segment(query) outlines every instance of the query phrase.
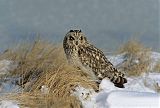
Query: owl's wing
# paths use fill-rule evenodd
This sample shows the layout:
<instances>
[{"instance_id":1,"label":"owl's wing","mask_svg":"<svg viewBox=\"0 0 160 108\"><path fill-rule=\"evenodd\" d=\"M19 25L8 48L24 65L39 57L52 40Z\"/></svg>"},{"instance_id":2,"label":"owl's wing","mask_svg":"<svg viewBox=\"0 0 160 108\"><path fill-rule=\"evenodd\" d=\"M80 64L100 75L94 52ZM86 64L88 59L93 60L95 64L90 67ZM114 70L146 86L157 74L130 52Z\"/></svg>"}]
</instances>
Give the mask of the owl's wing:
<instances>
[{"instance_id":1,"label":"owl's wing","mask_svg":"<svg viewBox=\"0 0 160 108\"><path fill-rule=\"evenodd\" d=\"M115 86L123 88L124 86L122 85L128 81L124 78L124 74L118 71L113 65L106 57L101 50L100 50L94 46L90 44L87 44L87 45L80 47L78 52L79 58L84 66L86 66L90 67L95 74L100 79L104 79L102 78L108 77L115 85Z\"/></svg>"}]
</instances>

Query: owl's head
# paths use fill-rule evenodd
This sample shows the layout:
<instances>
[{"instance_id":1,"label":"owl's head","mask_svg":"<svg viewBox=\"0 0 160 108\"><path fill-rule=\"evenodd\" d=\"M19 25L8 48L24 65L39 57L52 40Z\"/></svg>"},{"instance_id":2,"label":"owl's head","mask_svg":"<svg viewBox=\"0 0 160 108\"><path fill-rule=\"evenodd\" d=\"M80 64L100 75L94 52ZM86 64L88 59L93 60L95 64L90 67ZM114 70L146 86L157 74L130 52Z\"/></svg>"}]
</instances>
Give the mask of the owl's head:
<instances>
[{"instance_id":1,"label":"owl's head","mask_svg":"<svg viewBox=\"0 0 160 108\"><path fill-rule=\"evenodd\" d=\"M84 45L87 41L87 40L85 36L81 31L82 30L70 30L66 35L64 39L64 42L70 46L79 46Z\"/></svg>"}]
</instances>

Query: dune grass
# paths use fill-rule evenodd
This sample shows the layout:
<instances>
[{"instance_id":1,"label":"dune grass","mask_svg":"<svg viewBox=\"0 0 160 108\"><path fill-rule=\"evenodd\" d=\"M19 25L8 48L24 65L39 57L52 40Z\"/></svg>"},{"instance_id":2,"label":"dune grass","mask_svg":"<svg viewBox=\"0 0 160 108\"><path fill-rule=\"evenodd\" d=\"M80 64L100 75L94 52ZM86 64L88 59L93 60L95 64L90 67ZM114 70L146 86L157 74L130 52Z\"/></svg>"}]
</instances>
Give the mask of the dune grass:
<instances>
[{"instance_id":1,"label":"dune grass","mask_svg":"<svg viewBox=\"0 0 160 108\"><path fill-rule=\"evenodd\" d=\"M22 92L22 93L12 96L13 95L8 96L11 98L11 97L20 102L22 107L25 106L33 108L35 107L40 108L40 106L44 106L47 105L47 107L45 108L49 108L54 106L54 108L59 108L55 106L57 105L60 106L64 104L64 108L77 108L81 107L81 104L76 97L72 96L71 95L71 91L74 91L75 87L80 86L87 88L89 88L98 89L96 83L91 80L90 79L83 71L73 68L72 66L68 64L63 50L62 45L57 45L44 41L40 40L36 40L34 43L30 44L29 43L21 44L16 48L14 49L5 51L0 57L0 59L8 59L13 61L18 64L17 68L11 72L10 76L13 77L19 77L19 79L16 84L18 84L24 88ZM44 84L48 89L48 93L44 95L43 93L40 93L41 89Z\"/></svg>"},{"instance_id":2,"label":"dune grass","mask_svg":"<svg viewBox=\"0 0 160 108\"><path fill-rule=\"evenodd\" d=\"M11 100L16 103L18 103L18 106L20 106L20 108L82 108L82 106L80 102L76 97L72 96L64 98L59 98L55 96L53 95L55 94L45 94L45 95L39 92L40 93L36 92L23 92L25 93L15 94L9 94L1 97L0 100Z\"/></svg>"},{"instance_id":3,"label":"dune grass","mask_svg":"<svg viewBox=\"0 0 160 108\"><path fill-rule=\"evenodd\" d=\"M151 49L146 47L138 41L136 40L131 40L129 41L120 47L119 51L120 53L124 53L125 55L125 61L121 64L120 69L128 74L128 76L138 76L146 72L148 72L150 63L151 63L151 59L150 57L151 53Z\"/></svg>"},{"instance_id":4,"label":"dune grass","mask_svg":"<svg viewBox=\"0 0 160 108\"><path fill-rule=\"evenodd\" d=\"M156 72L160 73L160 61L158 61L153 70L155 72Z\"/></svg>"}]
</instances>

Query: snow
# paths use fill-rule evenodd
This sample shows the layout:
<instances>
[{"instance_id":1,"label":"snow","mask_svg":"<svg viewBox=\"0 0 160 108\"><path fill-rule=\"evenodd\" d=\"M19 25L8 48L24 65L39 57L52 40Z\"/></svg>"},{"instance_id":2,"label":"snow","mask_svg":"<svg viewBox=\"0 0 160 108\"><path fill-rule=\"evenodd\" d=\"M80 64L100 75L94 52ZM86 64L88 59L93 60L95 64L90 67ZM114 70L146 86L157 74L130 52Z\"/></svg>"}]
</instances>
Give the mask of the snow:
<instances>
[{"instance_id":1,"label":"snow","mask_svg":"<svg viewBox=\"0 0 160 108\"><path fill-rule=\"evenodd\" d=\"M112 56L108 55L107 57L110 62L114 65L116 66L121 63L125 60L125 53L124 53L117 55L113 56L112 54Z\"/></svg>"},{"instance_id":2,"label":"snow","mask_svg":"<svg viewBox=\"0 0 160 108\"><path fill-rule=\"evenodd\" d=\"M15 80L16 78L5 77L2 75L6 75L13 70L17 68L18 64L17 63L10 60L1 60L0 63L0 96L7 93L16 92L16 93L20 91L20 89L18 85L15 85ZM1 78L2 77L4 78Z\"/></svg>"},{"instance_id":3,"label":"snow","mask_svg":"<svg viewBox=\"0 0 160 108\"><path fill-rule=\"evenodd\" d=\"M109 94L107 98L106 103L107 103L109 108L140 108L138 107L143 108L159 108L160 106L160 98L157 94L153 93L144 92L140 92L124 91L114 91L110 93Z\"/></svg>"},{"instance_id":4,"label":"snow","mask_svg":"<svg viewBox=\"0 0 160 108\"><path fill-rule=\"evenodd\" d=\"M151 58L156 61L160 60L160 53L156 52L152 52L151 54Z\"/></svg>"},{"instance_id":5,"label":"snow","mask_svg":"<svg viewBox=\"0 0 160 108\"><path fill-rule=\"evenodd\" d=\"M96 102L95 98L93 98L95 94L95 91L93 90L86 89L82 87L79 86L75 88L74 92L72 92L72 95L79 97L79 99L82 103L85 108L95 108L93 107L97 104L95 104Z\"/></svg>"},{"instance_id":6,"label":"snow","mask_svg":"<svg viewBox=\"0 0 160 108\"><path fill-rule=\"evenodd\" d=\"M49 89L46 85L42 85L40 91L41 89L41 93L44 94L48 94L49 93Z\"/></svg>"},{"instance_id":7,"label":"snow","mask_svg":"<svg viewBox=\"0 0 160 108\"><path fill-rule=\"evenodd\" d=\"M16 68L17 66L17 64L12 61L8 60L1 60L0 63L0 74L3 75L1 74L6 74L10 71Z\"/></svg>"},{"instance_id":8,"label":"snow","mask_svg":"<svg viewBox=\"0 0 160 108\"><path fill-rule=\"evenodd\" d=\"M152 63L150 67L151 72L153 70L155 65L160 61L160 53L154 52L152 52L151 55L151 59Z\"/></svg>"},{"instance_id":9,"label":"snow","mask_svg":"<svg viewBox=\"0 0 160 108\"><path fill-rule=\"evenodd\" d=\"M149 73L136 77L127 77L128 82L125 84L125 88L119 88L115 87L113 83L107 78L106 78L102 80L99 86L99 92L96 92L92 89L87 89L80 86L76 87L74 91L72 91L72 95L77 96L82 103L83 107L86 108L160 108L160 95L157 91L157 83L159 86L160 82L160 73L150 72ZM14 82L13 80L15 79L10 79L4 82L2 80L0 83L0 96L4 93L18 92L19 88L19 87L12 82ZM7 60L4 60L0 61L0 76L3 72L3 74L7 74L9 70L12 70L16 68L16 64L12 61ZM0 101L0 108L19 108L17 103L14 102L14 100L2 100L4 101ZM119 54L121 55L112 56L108 56L109 60L115 65L121 64L125 59L123 54ZM152 65L152 69L160 59L160 53L152 52L151 61L152 59ZM43 85L40 90L41 90L42 94L46 94L49 92L49 88L45 85Z\"/></svg>"},{"instance_id":10,"label":"snow","mask_svg":"<svg viewBox=\"0 0 160 108\"><path fill-rule=\"evenodd\" d=\"M131 83L125 86L127 87L123 89L115 87L109 80L105 79L104 79L100 85L100 89L101 89L99 93L94 92L93 90L89 90L82 87L80 87L76 88L76 92L73 94L77 94L75 95L78 96L82 103L84 108L160 108L160 95L153 90L152 90L149 88L143 86L139 86L142 84L139 84L139 85L134 82L133 84ZM136 84L135 85L135 86L132 85Z\"/></svg>"},{"instance_id":11,"label":"snow","mask_svg":"<svg viewBox=\"0 0 160 108\"><path fill-rule=\"evenodd\" d=\"M156 82L160 84L160 74L158 73L149 73L148 76L148 78L155 79L153 80L158 81Z\"/></svg>"},{"instance_id":12,"label":"snow","mask_svg":"<svg viewBox=\"0 0 160 108\"><path fill-rule=\"evenodd\" d=\"M6 100L2 100L4 101L0 101L0 108L20 108L17 104L16 102L11 101L7 100L9 101Z\"/></svg>"}]
</instances>

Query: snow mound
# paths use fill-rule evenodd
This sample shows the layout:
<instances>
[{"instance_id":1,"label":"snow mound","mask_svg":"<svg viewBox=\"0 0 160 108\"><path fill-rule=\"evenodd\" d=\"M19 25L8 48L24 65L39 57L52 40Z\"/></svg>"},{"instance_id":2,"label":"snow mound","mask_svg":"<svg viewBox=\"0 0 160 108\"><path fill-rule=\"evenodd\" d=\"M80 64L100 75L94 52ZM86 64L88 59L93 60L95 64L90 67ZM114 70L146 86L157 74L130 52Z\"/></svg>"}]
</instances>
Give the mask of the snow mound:
<instances>
[{"instance_id":1,"label":"snow mound","mask_svg":"<svg viewBox=\"0 0 160 108\"><path fill-rule=\"evenodd\" d=\"M0 108L20 108L17 104L17 103L11 101L3 100L4 101L0 101Z\"/></svg>"},{"instance_id":2,"label":"snow mound","mask_svg":"<svg viewBox=\"0 0 160 108\"><path fill-rule=\"evenodd\" d=\"M100 90L112 91L113 89L117 89L116 88L113 83L108 80L110 79L105 78L107 79L103 79L100 84L99 87ZM107 86L106 87L106 85L107 85Z\"/></svg>"},{"instance_id":3,"label":"snow mound","mask_svg":"<svg viewBox=\"0 0 160 108\"><path fill-rule=\"evenodd\" d=\"M158 94L153 90L149 88L145 87L145 86L142 82L143 80L139 78L138 82L138 79L134 79L134 81L130 80L133 83L125 84L126 88L118 88L114 86L114 84L107 79L102 80L101 84L100 85L100 92L97 93L92 90L86 89L82 87L77 87L73 93L73 95L79 97L80 101L81 101L84 108L160 108L160 95ZM139 84L137 83L139 82Z\"/></svg>"},{"instance_id":4,"label":"snow mound","mask_svg":"<svg viewBox=\"0 0 160 108\"><path fill-rule=\"evenodd\" d=\"M111 92L108 96L108 97L106 101L108 105L108 108L160 108L160 98L157 94L145 92L140 92L124 91L115 91Z\"/></svg>"},{"instance_id":5,"label":"snow mound","mask_svg":"<svg viewBox=\"0 0 160 108\"><path fill-rule=\"evenodd\" d=\"M96 94L94 90L92 89L86 89L82 87L79 86L78 85L72 93L72 95L77 96L82 103L83 107L84 108L95 108L95 104L96 106L94 95Z\"/></svg>"}]
</instances>

